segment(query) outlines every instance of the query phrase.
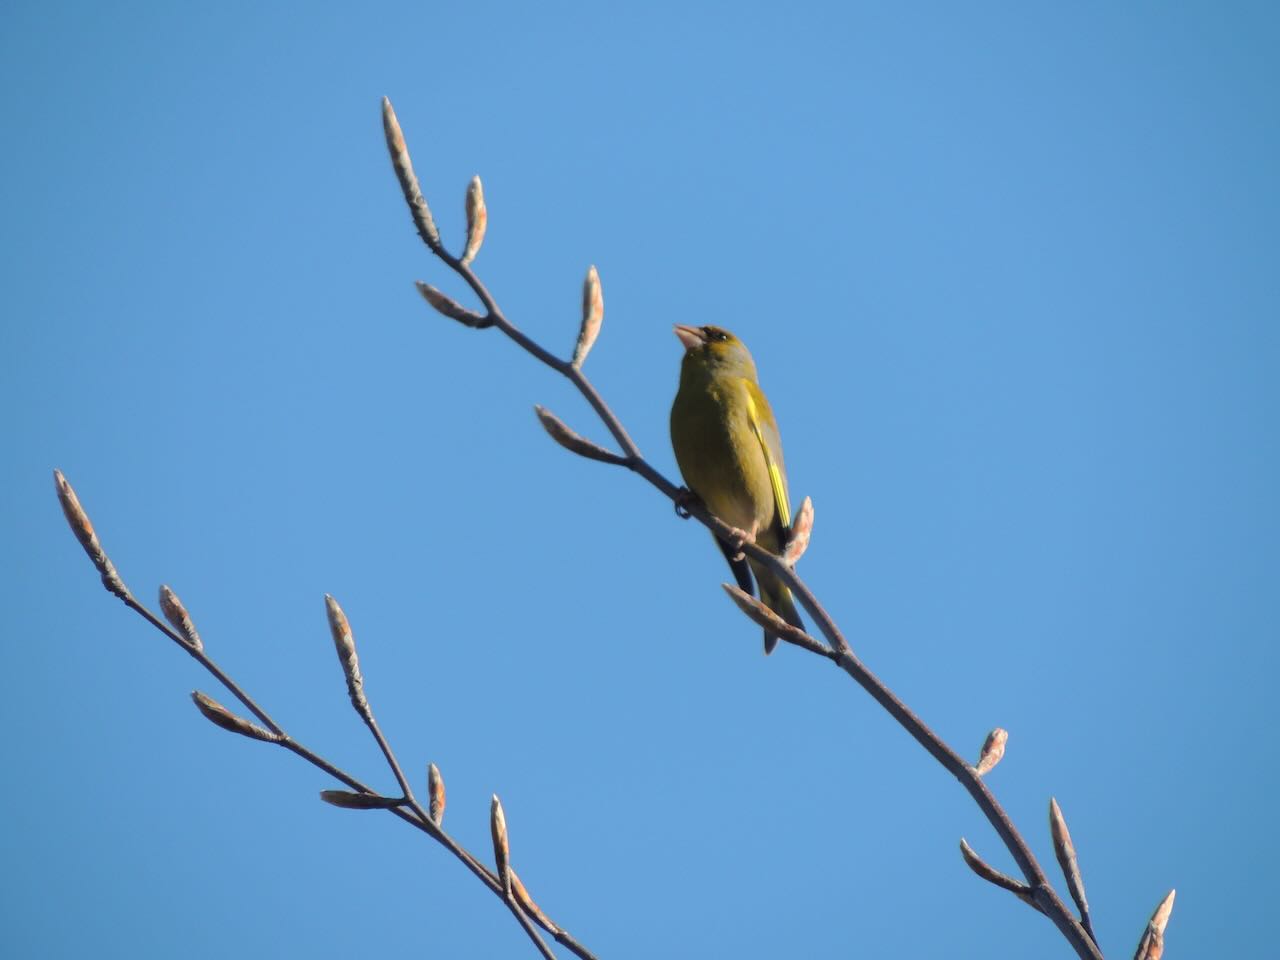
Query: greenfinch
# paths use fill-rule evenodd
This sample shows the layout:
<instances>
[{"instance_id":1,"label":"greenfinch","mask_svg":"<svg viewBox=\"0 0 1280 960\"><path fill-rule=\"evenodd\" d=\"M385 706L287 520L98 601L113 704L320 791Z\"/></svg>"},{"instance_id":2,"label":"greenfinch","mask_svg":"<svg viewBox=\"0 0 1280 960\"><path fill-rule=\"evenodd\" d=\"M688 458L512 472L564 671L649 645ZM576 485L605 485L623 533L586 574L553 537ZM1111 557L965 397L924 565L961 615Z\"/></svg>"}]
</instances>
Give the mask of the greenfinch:
<instances>
[{"instance_id":1,"label":"greenfinch","mask_svg":"<svg viewBox=\"0 0 1280 960\"><path fill-rule=\"evenodd\" d=\"M671 410L670 429L675 457L688 489L716 516L739 531L743 541L752 539L764 549L779 554L790 533L791 513L780 436L772 410L759 385L755 364L745 345L731 333L718 327L675 325L675 332L684 347L679 387ZM788 588L768 569L741 556L741 543L727 543L716 538L741 588L752 594L752 574L759 587L759 599L791 625L804 628ZM771 653L779 638L766 630L764 637L765 654Z\"/></svg>"}]
</instances>

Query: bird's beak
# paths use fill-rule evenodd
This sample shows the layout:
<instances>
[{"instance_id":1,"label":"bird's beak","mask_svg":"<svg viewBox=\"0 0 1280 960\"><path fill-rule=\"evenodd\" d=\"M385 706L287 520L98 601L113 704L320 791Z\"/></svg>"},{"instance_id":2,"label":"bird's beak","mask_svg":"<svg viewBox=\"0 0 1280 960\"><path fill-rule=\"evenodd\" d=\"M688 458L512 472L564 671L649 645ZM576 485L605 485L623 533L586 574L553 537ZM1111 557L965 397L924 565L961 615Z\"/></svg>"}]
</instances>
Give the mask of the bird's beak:
<instances>
[{"instance_id":1,"label":"bird's beak","mask_svg":"<svg viewBox=\"0 0 1280 960\"><path fill-rule=\"evenodd\" d=\"M675 324L674 329L675 335L679 338L686 350L691 350L702 345L706 342L706 337L699 328L685 325Z\"/></svg>"}]
</instances>

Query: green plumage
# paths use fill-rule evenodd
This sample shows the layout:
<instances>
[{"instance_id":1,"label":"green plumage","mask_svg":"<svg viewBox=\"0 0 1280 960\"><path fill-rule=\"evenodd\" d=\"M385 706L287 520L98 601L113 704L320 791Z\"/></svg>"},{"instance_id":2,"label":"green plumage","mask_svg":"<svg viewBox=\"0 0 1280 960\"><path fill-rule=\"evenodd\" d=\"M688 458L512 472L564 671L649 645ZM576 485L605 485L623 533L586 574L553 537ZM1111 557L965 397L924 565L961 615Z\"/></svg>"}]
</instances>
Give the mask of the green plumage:
<instances>
[{"instance_id":1,"label":"green plumage","mask_svg":"<svg viewBox=\"0 0 1280 960\"><path fill-rule=\"evenodd\" d=\"M675 455L686 484L718 518L754 536L757 544L774 553L780 552L788 537L791 517L780 436L770 405L759 386L755 365L747 349L736 337L718 327L677 327L675 331L685 345L679 388L671 412L671 435ZM789 590L766 569L747 561L759 587L760 599L790 624L802 626ZM725 551L744 590L745 570L733 563L730 550ZM772 652L778 638L766 632L765 652Z\"/></svg>"}]
</instances>

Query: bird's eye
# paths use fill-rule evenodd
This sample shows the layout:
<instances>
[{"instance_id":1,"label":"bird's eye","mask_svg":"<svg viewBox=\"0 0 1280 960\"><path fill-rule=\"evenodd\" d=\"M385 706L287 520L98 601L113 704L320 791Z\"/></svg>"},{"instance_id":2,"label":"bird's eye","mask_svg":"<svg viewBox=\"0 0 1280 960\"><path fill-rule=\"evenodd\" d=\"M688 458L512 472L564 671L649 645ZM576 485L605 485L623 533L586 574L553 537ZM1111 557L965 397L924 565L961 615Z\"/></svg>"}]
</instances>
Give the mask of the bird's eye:
<instances>
[{"instance_id":1,"label":"bird's eye","mask_svg":"<svg viewBox=\"0 0 1280 960\"><path fill-rule=\"evenodd\" d=\"M723 331L708 327L707 332L709 339L719 342L726 342L728 339L728 335Z\"/></svg>"}]
</instances>

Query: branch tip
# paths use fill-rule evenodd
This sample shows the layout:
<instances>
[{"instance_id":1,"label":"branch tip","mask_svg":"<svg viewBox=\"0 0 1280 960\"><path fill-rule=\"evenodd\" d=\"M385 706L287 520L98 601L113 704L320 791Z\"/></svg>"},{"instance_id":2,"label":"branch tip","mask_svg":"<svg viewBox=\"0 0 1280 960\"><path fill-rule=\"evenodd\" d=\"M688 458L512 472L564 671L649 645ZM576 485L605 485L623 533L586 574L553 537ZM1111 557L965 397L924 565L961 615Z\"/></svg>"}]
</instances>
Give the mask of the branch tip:
<instances>
[{"instance_id":1,"label":"branch tip","mask_svg":"<svg viewBox=\"0 0 1280 960\"><path fill-rule=\"evenodd\" d=\"M1069 891L1079 911L1081 923L1090 937L1096 943L1076 851L1060 807L1055 798L1051 797L1049 809L1050 826L1055 856L1065 877Z\"/></svg>"},{"instance_id":2,"label":"branch tip","mask_svg":"<svg viewBox=\"0 0 1280 960\"><path fill-rule=\"evenodd\" d=\"M327 617L335 647L346 681L351 702L356 711L367 720L371 717L371 711L363 687L363 681L353 635L348 619L338 602L331 595L325 594L325 600Z\"/></svg>"},{"instance_id":3,"label":"branch tip","mask_svg":"<svg viewBox=\"0 0 1280 960\"><path fill-rule=\"evenodd\" d=\"M623 465L628 463L626 458L611 452L576 433L550 411L539 405L534 405L535 412L548 435L564 448L580 456L602 462Z\"/></svg>"},{"instance_id":4,"label":"branch tip","mask_svg":"<svg viewBox=\"0 0 1280 960\"><path fill-rule=\"evenodd\" d=\"M429 817L437 827L441 827L446 804L446 795L444 782L441 774L435 763L430 763L428 770Z\"/></svg>"},{"instance_id":5,"label":"branch tip","mask_svg":"<svg viewBox=\"0 0 1280 960\"><path fill-rule=\"evenodd\" d=\"M475 329L482 329L492 325L492 321L466 308L433 286L421 281L415 281L415 285L422 297L440 314Z\"/></svg>"},{"instance_id":6,"label":"branch tip","mask_svg":"<svg viewBox=\"0 0 1280 960\"><path fill-rule=\"evenodd\" d=\"M1164 945L1164 934L1172 911L1176 890L1171 889L1154 911L1142 936L1134 956L1134 960L1158 960L1162 957Z\"/></svg>"},{"instance_id":7,"label":"branch tip","mask_svg":"<svg viewBox=\"0 0 1280 960\"><path fill-rule=\"evenodd\" d=\"M409 154L408 148L390 100L384 96L382 103L382 116L385 138L396 175L418 233L432 251L438 253L441 249L439 233L426 200L421 191Z\"/></svg>"},{"instance_id":8,"label":"branch tip","mask_svg":"<svg viewBox=\"0 0 1280 960\"><path fill-rule=\"evenodd\" d=\"M389 809L403 806L405 802L404 798L398 797L388 797L375 794L333 789L320 791L320 799L327 804L344 809L366 810L375 809Z\"/></svg>"},{"instance_id":9,"label":"branch tip","mask_svg":"<svg viewBox=\"0 0 1280 960\"><path fill-rule=\"evenodd\" d=\"M73 533L98 572L105 588L114 595L128 602L132 596L102 546L94 528L75 491L60 470L55 469L53 473L57 495L65 517Z\"/></svg>"},{"instance_id":10,"label":"branch tip","mask_svg":"<svg viewBox=\"0 0 1280 960\"><path fill-rule=\"evenodd\" d=\"M734 584L722 583L722 587L737 606L747 617L767 631L783 640L827 658L834 658L834 652L802 630L788 623L767 606Z\"/></svg>"},{"instance_id":11,"label":"branch tip","mask_svg":"<svg viewBox=\"0 0 1280 960\"><path fill-rule=\"evenodd\" d=\"M1042 908L1035 901L1029 886L993 868L978 856L965 839L960 839L960 851L965 862L978 877L996 886L1013 893L1030 906L1043 913Z\"/></svg>"},{"instance_id":12,"label":"branch tip","mask_svg":"<svg viewBox=\"0 0 1280 960\"><path fill-rule=\"evenodd\" d=\"M260 741L275 743L280 742L283 738L248 720L233 713L212 698L200 691L193 691L191 695L192 701L203 716L217 726L227 731Z\"/></svg>"},{"instance_id":13,"label":"branch tip","mask_svg":"<svg viewBox=\"0 0 1280 960\"><path fill-rule=\"evenodd\" d=\"M979 776L983 776L996 766L1003 758L1008 737L1007 731L1002 728L997 727L988 734L981 749L979 760L975 768L975 773Z\"/></svg>"},{"instance_id":14,"label":"branch tip","mask_svg":"<svg viewBox=\"0 0 1280 960\"><path fill-rule=\"evenodd\" d=\"M477 175L470 180L465 199L465 207L467 226L467 237L465 249L460 261L464 266L471 263L481 248L487 228L487 213L481 178Z\"/></svg>"},{"instance_id":15,"label":"branch tip","mask_svg":"<svg viewBox=\"0 0 1280 960\"><path fill-rule=\"evenodd\" d=\"M1171 917L1171 913L1176 895L1176 889L1171 889L1153 913L1150 924L1158 929L1163 934Z\"/></svg>"},{"instance_id":16,"label":"branch tip","mask_svg":"<svg viewBox=\"0 0 1280 960\"><path fill-rule=\"evenodd\" d=\"M504 811L498 796L494 793L491 802L490 828L498 876L509 901L512 895L512 884L510 872L510 854L507 828Z\"/></svg>"},{"instance_id":17,"label":"branch tip","mask_svg":"<svg viewBox=\"0 0 1280 960\"><path fill-rule=\"evenodd\" d=\"M808 547L813 527L814 513L811 497L805 496L793 522L789 539L783 552L783 560L790 566L794 566L804 554Z\"/></svg>"},{"instance_id":18,"label":"branch tip","mask_svg":"<svg viewBox=\"0 0 1280 960\"><path fill-rule=\"evenodd\" d=\"M599 335L604 313L604 304L601 285L597 269L593 264L588 270L583 286L582 299L582 320L571 363L574 368L580 368Z\"/></svg>"},{"instance_id":19,"label":"branch tip","mask_svg":"<svg viewBox=\"0 0 1280 960\"><path fill-rule=\"evenodd\" d=\"M162 585L159 590L159 605L165 618L191 649L199 651L203 650L203 643L186 608L173 590L167 585Z\"/></svg>"}]
</instances>

